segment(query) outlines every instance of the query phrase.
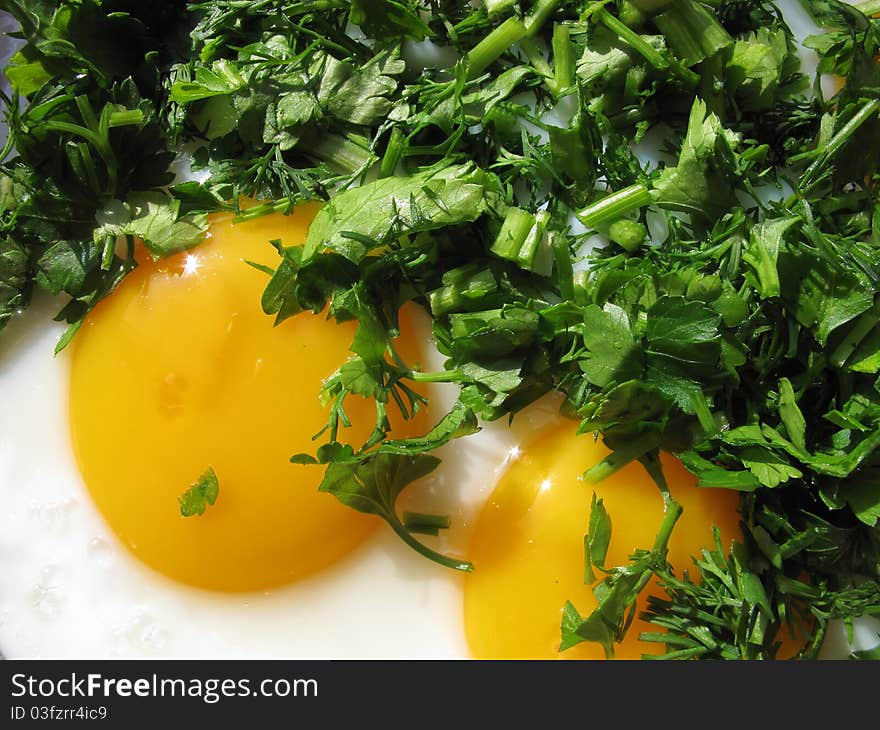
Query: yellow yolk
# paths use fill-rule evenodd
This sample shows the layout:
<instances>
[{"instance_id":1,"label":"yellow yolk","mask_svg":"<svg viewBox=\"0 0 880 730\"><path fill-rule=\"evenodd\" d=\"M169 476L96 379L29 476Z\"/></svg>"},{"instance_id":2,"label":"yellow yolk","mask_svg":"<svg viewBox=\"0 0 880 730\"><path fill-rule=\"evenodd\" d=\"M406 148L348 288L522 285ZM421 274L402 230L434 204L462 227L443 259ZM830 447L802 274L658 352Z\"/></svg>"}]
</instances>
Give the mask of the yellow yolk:
<instances>
[{"instance_id":1,"label":"yellow yolk","mask_svg":"<svg viewBox=\"0 0 880 730\"><path fill-rule=\"evenodd\" d=\"M304 205L288 217L277 215L235 225L229 216L214 216L207 240L194 250L156 262L145 260L112 295L98 305L85 322L73 345L70 408L73 445L82 476L97 506L119 537L139 558L168 577L202 588L227 591L263 589L297 579L331 564L357 547L380 521L341 505L332 495L316 491L324 469L289 464L291 454L316 451L313 436L327 423L328 411L317 401L322 382L349 358L355 324L338 325L319 314L301 313L277 326L261 311L260 298L268 278L245 261L277 266L279 257L268 241L280 238L285 246L300 244L317 207ZM178 499L210 465L219 479L219 498L202 516L181 517ZM372 401L350 395L344 403L353 428L340 428L340 439L360 446L370 433L376 417ZM395 343L410 363L419 360L410 323L402 319L403 336ZM424 430L423 418L404 423L394 422L395 435L408 436Z\"/></svg>"},{"instance_id":2,"label":"yellow yolk","mask_svg":"<svg viewBox=\"0 0 880 730\"><path fill-rule=\"evenodd\" d=\"M474 562L474 572L465 578L464 613L467 639L473 657L489 659L604 658L602 646L586 641L560 654L560 623L564 604L570 599L584 617L597 606L591 585L584 585L584 535L587 531L592 494L603 500L612 522L612 536L605 567L628 564L627 557L637 548L651 549L663 518L663 499L657 487L642 466L635 462L594 486L579 479L584 470L606 456L609 451L589 435L576 436L571 422L550 428L529 445L507 469L477 521L468 558ZM701 489L678 461L664 454L662 466L673 497L684 509L670 539L668 559L678 574L684 569L695 571L690 555L698 555L702 547L714 547L712 525L718 525L725 543L738 534L737 495L725 490ZM663 653L664 645L638 641L640 631L658 631L657 627L636 618L621 645L615 645L615 657L637 659L643 654ZM646 590L639 599L638 611L644 610ZM662 590L655 585L651 593L660 594Z\"/></svg>"}]
</instances>

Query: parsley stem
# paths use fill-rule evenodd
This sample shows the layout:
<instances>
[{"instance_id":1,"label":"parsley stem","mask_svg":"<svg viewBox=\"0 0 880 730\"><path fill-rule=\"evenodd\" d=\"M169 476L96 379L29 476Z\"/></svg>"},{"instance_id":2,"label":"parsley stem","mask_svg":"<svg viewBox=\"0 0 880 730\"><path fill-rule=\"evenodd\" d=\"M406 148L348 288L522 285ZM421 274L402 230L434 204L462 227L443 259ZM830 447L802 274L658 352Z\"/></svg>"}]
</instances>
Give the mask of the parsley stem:
<instances>
[{"instance_id":1,"label":"parsley stem","mask_svg":"<svg viewBox=\"0 0 880 730\"><path fill-rule=\"evenodd\" d=\"M615 129L621 129L633 126L639 122L648 119L652 119L658 116L656 106L646 102L643 106L630 108L618 113L608 116L608 120Z\"/></svg>"},{"instance_id":2,"label":"parsley stem","mask_svg":"<svg viewBox=\"0 0 880 730\"><path fill-rule=\"evenodd\" d=\"M105 163L108 179L108 191L111 195L116 193L118 182L117 160L110 139L109 130L113 128L140 124L145 117L140 110L128 110L116 111L112 105L106 104L99 119L95 114L88 99L83 96L76 96L74 100L85 126L62 121L50 121L45 123L44 128L51 131L80 137L93 146Z\"/></svg>"},{"instance_id":3,"label":"parsley stem","mask_svg":"<svg viewBox=\"0 0 880 730\"><path fill-rule=\"evenodd\" d=\"M311 138L307 153L313 157L325 162L337 169L349 174L359 173L372 163L373 158L366 148L349 138L334 134L325 134Z\"/></svg>"},{"instance_id":4,"label":"parsley stem","mask_svg":"<svg viewBox=\"0 0 880 730\"><path fill-rule=\"evenodd\" d=\"M611 222L652 202L652 197L646 185L637 183L610 194L580 211L577 216L585 226L594 229L603 224Z\"/></svg>"},{"instance_id":5,"label":"parsley stem","mask_svg":"<svg viewBox=\"0 0 880 730\"><path fill-rule=\"evenodd\" d=\"M646 15L652 15L658 12L672 3L675 0L628 0L634 9Z\"/></svg>"},{"instance_id":6,"label":"parsley stem","mask_svg":"<svg viewBox=\"0 0 880 730\"><path fill-rule=\"evenodd\" d=\"M665 500L669 498L669 487L662 468L662 464L660 460L660 452L658 448L643 455L639 460L642 465L654 481Z\"/></svg>"},{"instance_id":7,"label":"parsley stem","mask_svg":"<svg viewBox=\"0 0 880 730\"><path fill-rule=\"evenodd\" d=\"M0 163L4 162L15 147L15 134L17 126L12 120L7 119L8 124L7 139L0 154ZM17 115L17 111L19 107L19 96L16 92L11 99L0 89L0 98L6 106L9 111L7 113L13 117Z\"/></svg>"},{"instance_id":8,"label":"parsley stem","mask_svg":"<svg viewBox=\"0 0 880 730\"><path fill-rule=\"evenodd\" d=\"M468 79L472 80L478 76L512 46L524 38L537 32L559 5L562 0L539 0L535 4L531 13L522 20L517 17L510 17L498 26L469 51L466 57L468 66Z\"/></svg>"},{"instance_id":9,"label":"parsley stem","mask_svg":"<svg viewBox=\"0 0 880 730\"><path fill-rule=\"evenodd\" d=\"M616 33L620 39L638 53L653 67L658 70L669 71L688 86L694 87L700 82L700 75L683 66L675 60L671 61L642 37L602 7L596 13L597 19L610 30Z\"/></svg>"},{"instance_id":10,"label":"parsley stem","mask_svg":"<svg viewBox=\"0 0 880 730\"><path fill-rule=\"evenodd\" d=\"M573 301L575 297L574 273L570 245L567 237L551 231L549 235L551 247L556 267L560 293L564 300Z\"/></svg>"},{"instance_id":11,"label":"parsley stem","mask_svg":"<svg viewBox=\"0 0 880 730\"><path fill-rule=\"evenodd\" d=\"M428 514L406 511L403 514L403 522L405 526L410 532L427 535L438 536L441 529L449 529L451 522L449 515Z\"/></svg>"},{"instance_id":12,"label":"parsley stem","mask_svg":"<svg viewBox=\"0 0 880 730\"><path fill-rule=\"evenodd\" d=\"M81 137L91 144L97 149L100 147L101 143L96 134L83 126L67 122L59 121L49 121L44 124L43 128L48 131L62 133Z\"/></svg>"},{"instance_id":13,"label":"parsley stem","mask_svg":"<svg viewBox=\"0 0 880 730\"><path fill-rule=\"evenodd\" d=\"M549 88L553 82L554 74L549 62L545 59L541 50L536 42L530 38L525 38L520 42L520 46L528 58L529 62L533 67L537 73L544 77L545 81Z\"/></svg>"},{"instance_id":14,"label":"parsley stem","mask_svg":"<svg viewBox=\"0 0 880 730\"><path fill-rule=\"evenodd\" d=\"M417 382L430 383L457 382L461 377L461 372L458 370L451 370L449 371L441 371L430 373L415 371L411 371L409 374L410 379Z\"/></svg>"},{"instance_id":15,"label":"parsley stem","mask_svg":"<svg viewBox=\"0 0 880 730\"><path fill-rule=\"evenodd\" d=\"M86 142L73 143L67 150L68 158L73 168L82 178L84 177L90 188L97 194L101 195L101 189L94 161L89 146Z\"/></svg>"},{"instance_id":16,"label":"parsley stem","mask_svg":"<svg viewBox=\"0 0 880 730\"><path fill-rule=\"evenodd\" d=\"M717 53L703 60L701 68L704 73L701 79L699 93L707 104L707 108L721 120L725 119L726 101L722 92L723 87L718 84L715 80L723 77L724 69L724 59L723 54Z\"/></svg>"},{"instance_id":17,"label":"parsley stem","mask_svg":"<svg viewBox=\"0 0 880 730\"><path fill-rule=\"evenodd\" d=\"M509 9L515 4L516 0L484 0L483 3L487 12L490 16Z\"/></svg>"},{"instance_id":18,"label":"parsley stem","mask_svg":"<svg viewBox=\"0 0 880 730\"><path fill-rule=\"evenodd\" d=\"M111 120L114 114L113 107L107 103L104 107L97 123L97 132L101 145L98 150L107 165L108 177L108 186L111 193L115 194L118 186L118 177L116 157L111 144L109 135L111 124ZM86 101L86 106L91 110L90 104ZM94 128L91 123L90 128Z\"/></svg>"},{"instance_id":19,"label":"parsley stem","mask_svg":"<svg viewBox=\"0 0 880 730\"><path fill-rule=\"evenodd\" d=\"M109 116L109 128L115 128L140 124L144 118L144 113L136 109L134 110L129 110L114 112Z\"/></svg>"},{"instance_id":20,"label":"parsley stem","mask_svg":"<svg viewBox=\"0 0 880 730\"><path fill-rule=\"evenodd\" d=\"M108 235L104 237L101 267L103 271L109 271L113 263L117 240L115 235Z\"/></svg>"},{"instance_id":21,"label":"parsley stem","mask_svg":"<svg viewBox=\"0 0 880 730\"><path fill-rule=\"evenodd\" d=\"M556 23L553 30L552 43L552 50L553 68L544 57L537 43L530 38L524 38L520 43L521 48L526 54L535 71L544 77L544 83L553 96L557 98L570 89L574 83L574 61L569 29L567 25Z\"/></svg>"},{"instance_id":22,"label":"parsley stem","mask_svg":"<svg viewBox=\"0 0 880 730\"><path fill-rule=\"evenodd\" d=\"M510 47L527 35L527 29L521 20L515 16L504 21L468 52L466 57L468 65L468 79L472 80L478 76Z\"/></svg>"},{"instance_id":23,"label":"parsley stem","mask_svg":"<svg viewBox=\"0 0 880 730\"><path fill-rule=\"evenodd\" d=\"M653 46L643 38L602 7L595 14L597 19L610 30L617 34L621 40L642 56L650 65L659 70L665 70L669 68L668 60Z\"/></svg>"},{"instance_id":24,"label":"parsley stem","mask_svg":"<svg viewBox=\"0 0 880 730\"><path fill-rule=\"evenodd\" d=\"M99 124L89 101L86 97L81 95L75 97L74 101L87 128L97 133L98 131Z\"/></svg>"},{"instance_id":25,"label":"parsley stem","mask_svg":"<svg viewBox=\"0 0 880 730\"><path fill-rule=\"evenodd\" d=\"M352 55L357 55L359 49L348 48L331 40L325 36L302 25L295 22L288 17L286 19L290 27L299 33L312 38L316 41L318 45L341 54L345 57Z\"/></svg>"},{"instance_id":26,"label":"parsley stem","mask_svg":"<svg viewBox=\"0 0 880 730\"><path fill-rule=\"evenodd\" d=\"M600 482L613 474L634 460L638 459L659 446L660 442L659 434L645 434L641 439L630 442L615 450L604 459L589 469L584 474L584 480L594 484Z\"/></svg>"},{"instance_id":27,"label":"parsley stem","mask_svg":"<svg viewBox=\"0 0 880 730\"><path fill-rule=\"evenodd\" d=\"M665 555L667 551L668 542L670 538L673 528L683 512L681 505L674 500L667 493L664 497L664 506L665 514L653 547L653 552Z\"/></svg>"},{"instance_id":28,"label":"parsley stem","mask_svg":"<svg viewBox=\"0 0 880 730\"><path fill-rule=\"evenodd\" d=\"M290 197L283 197L271 202L263 204L242 210L233 218L233 222L237 224L259 218L274 213L288 213L294 203Z\"/></svg>"},{"instance_id":29,"label":"parsley stem","mask_svg":"<svg viewBox=\"0 0 880 730\"><path fill-rule=\"evenodd\" d=\"M391 132L387 146L380 165L379 177L382 178L393 176L397 169L398 164L403 157L407 147L407 138L399 127L394 127Z\"/></svg>"},{"instance_id":30,"label":"parsley stem","mask_svg":"<svg viewBox=\"0 0 880 730\"><path fill-rule=\"evenodd\" d=\"M663 12L651 18L666 39L668 47L674 51L676 57L682 60L689 67L716 55L719 50L732 44L734 40L712 13L699 3L688 0L677 0L666 7Z\"/></svg>"},{"instance_id":31,"label":"parsley stem","mask_svg":"<svg viewBox=\"0 0 880 730\"><path fill-rule=\"evenodd\" d=\"M544 24L552 13L553 13L562 0L538 0L524 20L524 24L529 35L536 33Z\"/></svg>"},{"instance_id":32,"label":"parsley stem","mask_svg":"<svg viewBox=\"0 0 880 730\"><path fill-rule=\"evenodd\" d=\"M107 169L109 193L115 194L117 181L115 156L107 140L102 139L95 131L80 125L61 121L51 121L45 123L43 128L48 131L77 136L85 140L95 148L104 162Z\"/></svg>"},{"instance_id":33,"label":"parsley stem","mask_svg":"<svg viewBox=\"0 0 880 730\"><path fill-rule=\"evenodd\" d=\"M465 572L471 572L473 568L472 563L456 558L444 555L428 547L414 538L410 531L398 520L394 519L388 521L392 528L404 542L420 554L429 559L445 567Z\"/></svg>"},{"instance_id":34,"label":"parsley stem","mask_svg":"<svg viewBox=\"0 0 880 730\"><path fill-rule=\"evenodd\" d=\"M448 271L443 277L443 286L429 293L429 302L431 313L436 317L452 312L470 308L469 302L480 299L498 290L498 284L494 275L490 269L469 265Z\"/></svg>"},{"instance_id":35,"label":"parsley stem","mask_svg":"<svg viewBox=\"0 0 880 730\"><path fill-rule=\"evenodd\" d=\"M701 427L706 435L709 436L716 434L718 430L717 425L712 415L710 405L703 391L698 389L692 394L691 403Z\"/></svg>"},{"instance_id":36,"label":"parsley stem","mask_svg":"<svg viewBox=\"0 0 880 730\"><path fill-rule=\"evenodd\" d=\"M837 346L831 356L831 363L838 368L843 369L845 364L861 343L876 326L880 320L880 299L878 299L872 308L860 316L851 330L841 343Z\"/></svg>"},{"instance_id":37,"label":"parsley stem","mask_svg":"<svg viewBox=\"0 0 880 730\"><path fill-rule=\"evenodd\" d=\"M506 214L500 230L490 249L493 254L516 263L523 269L547 276L551 267L552 257L549 247L549 241L545 242L546 224L550 216L546 211L533 214L519 208L511 207Z\"/></svg>"},{"instance_id":38,"label":"parsley stem","mask_svg":"<svg viewBox=\"0 0 880 730\"><path fill-rule=\"evenodd\" d=\"M802 175L801 193L805 194L811 191L822 179L820 174L823 168L828 162L844 145L853 134L857 131L859 127L880 112L880 100L874 99L865 104L830 140L818 156Z\"/></svg>"},{"instance_id":39,"label":"parsley stem","mask_svg":"<svg viewBox=\"0 0 880 730\"><path fill-rule=\"evenodd\" d=\"M553 27L552 47L555 77L553 81L553 91L557 96L574 85L574 59L573 48L571 43L569 26L557 22Z\"/></svg>"}]
</instances>

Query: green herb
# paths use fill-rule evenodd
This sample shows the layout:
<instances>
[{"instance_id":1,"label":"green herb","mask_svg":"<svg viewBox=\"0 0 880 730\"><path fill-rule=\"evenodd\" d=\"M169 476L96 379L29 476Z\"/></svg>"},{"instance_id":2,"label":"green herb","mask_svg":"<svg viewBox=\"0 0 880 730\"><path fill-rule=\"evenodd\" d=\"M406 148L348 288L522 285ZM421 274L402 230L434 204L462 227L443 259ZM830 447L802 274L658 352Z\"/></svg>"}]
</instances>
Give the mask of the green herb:
<instances>
[{"instance_id":1,"label":"green herb","mask_svg":"<svg viewBox=\"0 0 880 730\"><path fill-rule=\"evenodd\" d=\"M650 599L646 615L659 629L643 638L665 644L668 658L773 658L784 630L802 639L801 657L815 657L830 620L878 613L880 566L880 80L880 23L875 2L858 9L834 0L804 0L822 30L805 41L820 55L819 72L847 77L830 99L801 71L796 42L778 9L768 0L641 2L541 0L535 3L395 0L282 0L151 3L86 0L77 3L0 1L19 20L24 47L6 69L16 95L6 100L10 134L0 172L0 327L26 305L34 287L70 296L59 317L71 323L64 347L87 312L135 267L135 238L157 257L198 244L212 210L232 209L242 222L311 199L325 202L300 249L277 248L261 306L279 322L306 309L358 323L349 358L325 383L320 396L328 415L315 452L292 460L325 469L321 488L357 510L379 515L412 549L445 566L467 571L469 563L429 547L447 518L397 511L401 492L437 467L436 448L477 431L481 421L510 418L548 392L558 393L574 429L601 437L613 453L599 464L583 464L586 480L597 481L638 459L667 499L667 515L652 546L637 546L626 565L605 565L613 516L594 500L584 544L586 581L597 578L598 610L583 618L572 604L563 611L562 646L597 640L610 654L631 623L640 590L658 580L667 595ZM695 557L700 579L672 573L664 552L678 513L659 467L659 451L674 452L704 487L738 491L743 535L732 548L717 543ZM444 367L427 373L404 361L396 347L399 309L409 302L428 312ZM389 407L409 417L426 407L421 385L430 381L457 385L458 401L422 438L400 439L390 430ZM364 443L346 443L348 397L373 400L373 431ZM171 186L170 161L185 146L203 182ZM411 51L422 40L446 60L422 63ZM636 153L651 138L666 140L655 162ZM262 201L239 210L242 195Z\"/></svg>"},{"instance_id":2,"label":"green herb","mask_svg":"<svg viewBox=\"0 0 880 730\"><path fill-rule=\"evenodd\" d=\"M181 517L203 516L208 506L214 506L219 495L219 484L217 476L212 467L208 468L195 483L190 486L178 500Z\"/></svg>"}]
</instances>

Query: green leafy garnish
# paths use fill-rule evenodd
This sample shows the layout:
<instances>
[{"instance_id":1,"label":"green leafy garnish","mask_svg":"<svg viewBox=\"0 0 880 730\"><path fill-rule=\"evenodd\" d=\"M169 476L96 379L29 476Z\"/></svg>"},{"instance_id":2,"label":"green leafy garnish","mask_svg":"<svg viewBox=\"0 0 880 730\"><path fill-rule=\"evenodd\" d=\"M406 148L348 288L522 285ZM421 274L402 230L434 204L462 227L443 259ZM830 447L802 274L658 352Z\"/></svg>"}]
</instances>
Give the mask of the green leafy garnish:
<instances>
[{"instance_id":1,"label":"green leafy garnish","mask_svg":"<svg viewBox=\"0 0 880 730\"><path fill-rule=\"evenodd\" d=\"M469 562L439 554L411 536L414 531L424 532L424 529L414 530L412 524L407 528L398 515L395 506L399 494L409 484L433 471L440 462L436 457L421 454L414 456L380 453L366 458L350 462L334 461L328 466L319 490L331 493L343 503L359 511L377 515L386 521L407 544L419 553L441 565L459 570L470 571L472 567Z\"/></svg>"},{"instance_id":2,"label":"green leafy garnish","mask_svg":"<svg viewBox=\"0 0 880 730\"><path fill-rule=\"evenodd\" d=\"M319 397L328 412L314 451L291 460L325 470L321 488L354 509L380 516L412 549L444 566L467 571L470 564L430 546L449 520L397 505L404 489L435 471L438 448L479 431L481 422L512 418L544 395L554 393L573 428L601 439L613 452L597 464L583 463L585 482L597 482L637 459L657 482L669 509L653 545L636 546L625 565L606 565L612 519L597 499L585 524L585 581L594 583L599 608L585 617L571 604L563 609L562 646L598 641L610 655L630 626L643 587L659 583L666 596L650 598L645 615L658 629L642 638L665 645L668 658L774 658L784 631L798 638L803 658L816 656L830 621L880 613L880 136L880 23L876 1L856 8L836 0L803 0L819 30L804 41L819 55L819 73L845 79L827 99L820 78L806 78L792 32L771 0L443 2L412 0L287 0L147 3L100 0L69 2L0 0L19 22L22 47L5 69L14 93L4 100L10 133L0 165L0 328L26 307L34 289L67 296L58 318L71 325L58 347L68 345L88 312L135 268L137 245L156 258L199 245L211 211L230 210L241 223L309 201L323 203L301 248L276 240L277 264L255 266L269 277L260 305L277 323L306 310L357 323L348 358L323 384ZM734 544L709 546L694 559L700 575L674 572L665 557L678 512L660 469L660 451L676 454L702 487L738 492L742 531ZM398 348L399 313L404 305L424 310L443 363L435 372L405 360ZM428 433L405 440L391 430L390 410L410 418L427 407L426 383L445 383L457 389L453 404ZM364 398L375 406L364 443L349 443L350 400ZM181 507L200 515L216 496L216 477L207 475L182 498ZM201 182L172 183L186 161Z\"/></svg>"},{"instance_id":3,"label":"green leafy garnish","mask_svg":"<svg viewBox=\"0 0 880 730\"><path fill-rule=\"evenodd\" d=\"M189 487L178 500L181 516L185 517L202 516L208 507L214 505L219 495L219 482L213 468L209 466L196 482Z\"/></svg>"}]
</instances>

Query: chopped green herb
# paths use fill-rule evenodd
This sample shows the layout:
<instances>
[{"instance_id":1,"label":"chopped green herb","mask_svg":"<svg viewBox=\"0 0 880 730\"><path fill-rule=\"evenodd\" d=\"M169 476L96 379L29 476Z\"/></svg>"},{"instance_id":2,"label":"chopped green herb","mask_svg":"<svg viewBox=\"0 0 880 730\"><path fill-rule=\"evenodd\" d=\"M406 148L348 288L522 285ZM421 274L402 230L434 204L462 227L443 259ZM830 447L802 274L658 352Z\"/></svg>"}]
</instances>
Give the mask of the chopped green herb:
<instances>
[{"instance_id":1,"label":"chopped green herb","mask_svg":"<svg viewBox=\"0 0 880 730\"><path fill-rule=\"evenodd\" d=\"M183 517L202 516L208 507L214 505L219 495L219 482L213 468L209 466L196 482L189 487L179 499L180 512Z\"/></svg>"},{"instance_id":2,"label":"chopped green herb","mask_svg":"<svg viewBox=\"0 0 880 730\"><path fill-rule=\"evenodd\" d=\"M26 306L34 288L69 297L58 318L71 325L58 347L69 344L86 314L136 267L135 238L157 258L199 244L211 211L232 210L242 222L310 200L324 202L302 248L277 248L261 306L279 322L306 309L358 324L348 360L325 382L320 396L328 415L315 452L291 460L325 469L321 488L355 509L378 515L412 548L444 566L467 571L468 560L443 555L418 539L447 527L445 518L396 511L401 492L437 467L437 448L478 431L480 422L512 417L547 393L558 393L573 428L600 436L613 453L598 464L583 463L586 481L598 481L638 458L668 497L657 457L661 449L676 454L704 487L738 491L743 534L733 547L716 543L694 558L701 576L674 575L664 552L678 512L672 501L654 546L636 546L627 565L605 565L612 518L597 501L585 526L585 579L597 578L598 610L583 618L571 603L563 611L562 648L590 639L611 653L633 618L636 597L648 582L659 578L667 595L650 599L646 615L658 628L642 638L665 644L668 658L774 658L782 630L802 639L801 657L816 657L829 621L880 612L880 63L878 3L854 7L836 0L802 0L819 29L804 42L820 56L819 73L844 79L827 99L800 66L797 41L773 1L539 0L535 3L398 0L285 0L146 3L91 0L76 2L0 0L20 23L23 46L5 70L14 94L4 99L10 132L0 164L0 328ZM424 308L445 363L438 372L423 372L397 352L398 312L405 303ZM391 431L388 408L410 417L427 406L421 387L433 381L458 387L455 405L421 438L400 439ZM346 399L364 397L376 404L372 433L364 443L346 444ZM181 509L199 515L216 499L216 478L210 470L181 500ZM172 162L185 149L201 182L173 185ZM261 203L240 210L243 196Z\"/></svg>"}]
</instances>

